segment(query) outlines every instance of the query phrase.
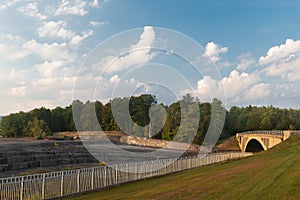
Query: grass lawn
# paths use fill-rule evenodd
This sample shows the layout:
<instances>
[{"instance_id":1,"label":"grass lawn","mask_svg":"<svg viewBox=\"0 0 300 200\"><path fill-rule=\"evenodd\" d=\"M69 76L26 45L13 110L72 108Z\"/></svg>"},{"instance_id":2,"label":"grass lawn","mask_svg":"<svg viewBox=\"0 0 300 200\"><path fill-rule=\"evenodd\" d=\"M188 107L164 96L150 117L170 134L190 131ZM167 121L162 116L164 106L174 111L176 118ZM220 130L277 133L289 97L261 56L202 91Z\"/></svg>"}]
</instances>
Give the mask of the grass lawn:
<instances>
[{"instance_id":1,"label":"grass lawn","mask_svg":"<svg viewBox=\"0 0 300 200\"><path fill-rule=\"evenodd\" d=\"M80 200L127 199L221 199L236 200L243 199L252 200L257 199L261 200L266 199L300 199L300 137L296 136L267 151L259 153L251 157L243 159L201 167L183 172L179 172L171 175L151 179L128 184L78 197L68 198L72 200Z\"/></svg>"}]
</instances>

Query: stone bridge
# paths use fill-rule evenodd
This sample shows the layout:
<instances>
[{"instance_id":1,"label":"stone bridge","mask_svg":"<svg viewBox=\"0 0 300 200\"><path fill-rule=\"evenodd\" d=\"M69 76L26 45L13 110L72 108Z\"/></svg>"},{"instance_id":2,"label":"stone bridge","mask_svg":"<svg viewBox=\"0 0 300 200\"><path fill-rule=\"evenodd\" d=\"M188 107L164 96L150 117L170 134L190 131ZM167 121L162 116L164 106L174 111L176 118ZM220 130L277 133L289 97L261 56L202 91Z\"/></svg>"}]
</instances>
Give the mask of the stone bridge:
<instances>
[{"instance_id":1,"label":"stone bridge","mask_svg":"<svg viewBox=\"0 0 300 200\"><path fill-rule=\"evenodd\" d=\"M269 149L285 140L290 137L290 135L300 134L300 131L284 130L271 130L269 131L259 130L257 131L250 131L236 134L236 138L239 144L241 151L246 152L257 152Z\"/></svg>"}]
</instances>

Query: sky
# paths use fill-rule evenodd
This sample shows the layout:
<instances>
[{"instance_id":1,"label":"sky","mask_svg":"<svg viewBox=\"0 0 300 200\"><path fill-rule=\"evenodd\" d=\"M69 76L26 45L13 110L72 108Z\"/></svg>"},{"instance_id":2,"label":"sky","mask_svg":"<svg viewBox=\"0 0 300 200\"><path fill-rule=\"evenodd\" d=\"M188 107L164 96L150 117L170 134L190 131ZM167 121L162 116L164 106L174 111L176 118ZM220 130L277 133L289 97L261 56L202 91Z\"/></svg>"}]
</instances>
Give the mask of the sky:
<instances>
[{"instance_id":1,"label":"sky","mask_svg":"<svg viewBox=\"0 0 300 200\"><path fill-rule=\"evenodd\" d=\"M0 5L0 115L6 115L13 112L26 111L43 106L49 108L69 105L74 99L91 100L96 99L106 103L111 97L120 96L137 95L141 93L154 93L162 103L170 103L188 92L198 97L202 101L209 101L214 97L220 98L227 109L235 105L240 106L255 105L262 106L273 105L277 107L300 109L300 97L300 2L295 0L251 1L232 0L222 1L213 0L205 1L191 0L187 1L167 0L162 1L158 0L149 1L143 0L56 0L50 1L34 0L1 0ZM209 60L210 64L204 65L205 60Z\"/></svg>"}]
</instances>

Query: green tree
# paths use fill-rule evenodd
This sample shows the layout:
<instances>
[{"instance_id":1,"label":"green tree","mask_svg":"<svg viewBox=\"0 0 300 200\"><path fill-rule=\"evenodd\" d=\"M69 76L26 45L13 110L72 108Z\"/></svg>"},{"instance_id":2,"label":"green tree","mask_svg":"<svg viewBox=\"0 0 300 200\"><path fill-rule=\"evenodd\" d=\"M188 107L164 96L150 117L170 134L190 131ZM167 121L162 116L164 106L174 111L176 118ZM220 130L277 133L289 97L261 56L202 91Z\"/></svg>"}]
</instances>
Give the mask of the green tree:
<instances>
[{"instance_id":1,"label":"green tree","mask_svg":"<svg viewBox=\"0 0 300 200\"><path fill-rule=\"evenodd\" d=\"M195 101L195 99L189 94L188 94L184 96L180 102L181 112L181 121L180 125L176 134L176 141L188 143L191 143L196 135L198 129L200 116L199 107L199 103Z\"/></svg>"},{"instance_id":2,"label":"green tree","mask_svg":"<svg viewBox=\"0 0 300 200\"><path fill-rule=\"evenodd\" d=\"M83 131L99 131L99 123L95 108L95 103L87 101L83 106L82 109L80 116L80 124Z\"/></svg>"},{"instance_id":3,"label":"green tree","mask_svg":"<svg viewBox=\"0 0 300 200\"><path fill-rule=\"evenodd\" d=\"M150 122L148 128L146 128L148 132L148 134L145 134L150 138L152 138L155 134L157 139L160 134L161 136L161 133L165 124L167 117L167 112L163 104L156 105L156 104L151 107L149 115L150 117Z\"/></svg>"},{"instance_id":4,"label":"green tree","mask_svg":"<svg viewBox=\"0 0 300 200\"><path fill-rule=\"evenodd\" d=\"M51 111L51 123L50 127L51 131L56 132L66 131L68 130L67 126L68 122L67 122L65 117L66 115L66 109L64 109L60 107L57 107Z\"/></svg>"},{"instance_id":5,"label":"green tree","mask_svg":"<svg viewBox=\"0 0 300 200\"><path fill-rule=\"evenodd\" d=\"M212 109L211 114L211 119L212 119L208 128L207 134L204 141L203 140L204 145L208 146L212 148L212 145L215 145L219 138L219 137L223 130L224 126L225 119L226 113L226 109L222 106L222 102L219 100L215 98L214 98L211 104Z\"/></svg>"},{"instance_id":6,"label":"green tree","mask_svg":"<svg viewBox=\"0 0 300 200\"><path fill-rule=\"evenodd\" d=\"M129 111L133 121L139 125L141 126L145 126L149 124L150 120L149 115L149 111L152 105L157 104L157 101L155 96L148 94L143 94L137 97L133 96L130 98L129 107Z\"/></svg>"},{"instance_id":7,"label":"green tree","mask_svg":"<svg viewBox=\"0 0 300 200\"><path fill-rule=\"evenodd\" d=\"M36 139L41 139L45 138L51 134L50 130L47 124L42 120L40 120L36 117L35 116L33 120L28 122L28 127L30 135L28 136L34 137Z\"/></svg>"},{"instance_id":8,"label":"green tree","mask_svg":"<svg viewBox=\"0 0 300 200\"><path fill-rule=\"evenodd\" d=\"M199 144L201 144L203 141L207 133L211 118L211 104L209 103L201 103L200 106L200 118L199 125L196 137L195 138L194 143Z\"/></svg>"}]
</instances>

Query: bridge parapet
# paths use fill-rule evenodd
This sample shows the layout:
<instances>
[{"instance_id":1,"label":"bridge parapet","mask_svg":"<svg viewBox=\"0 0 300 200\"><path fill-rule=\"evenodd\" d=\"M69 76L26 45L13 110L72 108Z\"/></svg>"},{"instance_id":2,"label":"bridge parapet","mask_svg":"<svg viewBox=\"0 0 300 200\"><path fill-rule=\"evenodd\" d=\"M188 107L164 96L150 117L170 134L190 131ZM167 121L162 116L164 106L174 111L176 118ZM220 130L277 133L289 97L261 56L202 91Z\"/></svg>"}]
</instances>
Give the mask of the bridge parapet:
<instances>
[{"instance_id":1,"label":"bridge parapet","mask_svg":"<svg viewBox=\"0 0 300 200\"><path fill-rule=\"evenodd\" d=\"M283 136L286 131L282 130L252 130L254 131L250 131L238 133L236 133L240 135L245 134L261 134L274 135L278 135Z\"/></svg>"},{"instance_id":2,"label":"bridge parapet","mask_svg":"<svg viewBox=\"0 0 300 200\"><path fill-rule=\"evenodd\" d=\"M300 135L300 130L291 130L290 133L292 135Z\"/></svg>"}]
</instances>

